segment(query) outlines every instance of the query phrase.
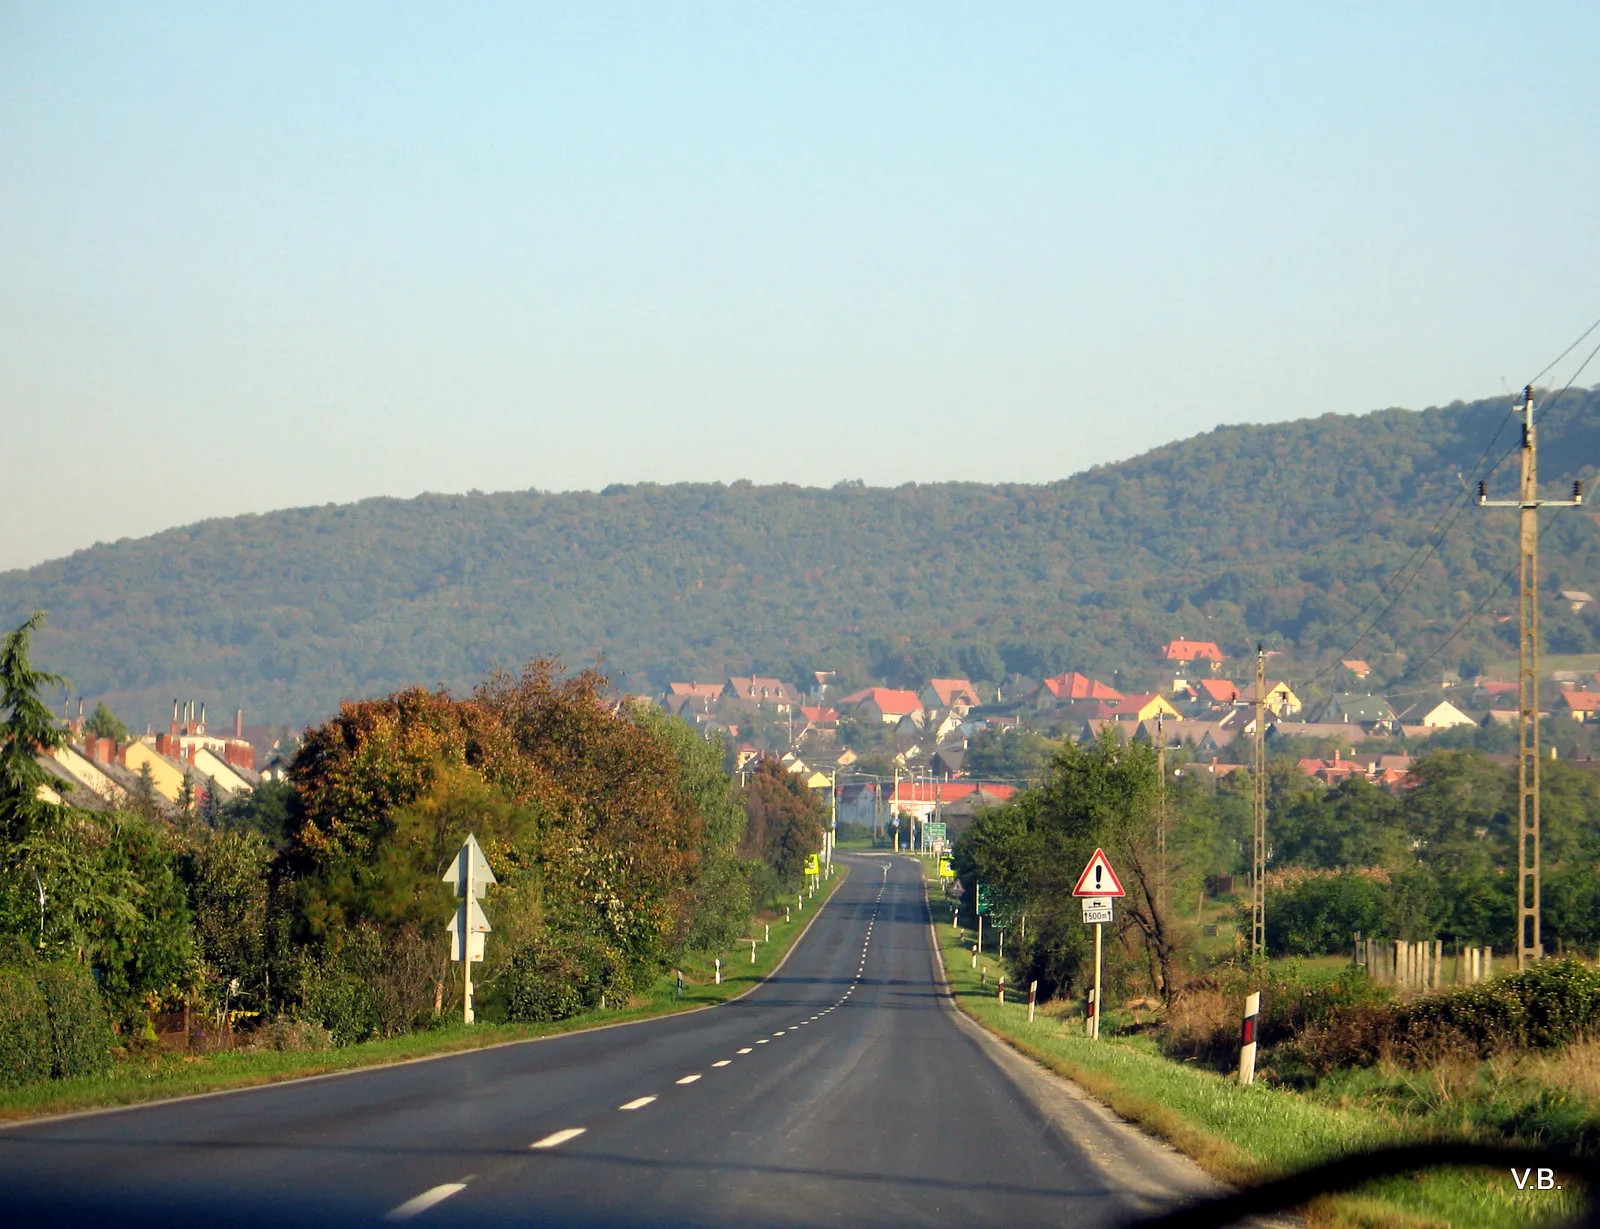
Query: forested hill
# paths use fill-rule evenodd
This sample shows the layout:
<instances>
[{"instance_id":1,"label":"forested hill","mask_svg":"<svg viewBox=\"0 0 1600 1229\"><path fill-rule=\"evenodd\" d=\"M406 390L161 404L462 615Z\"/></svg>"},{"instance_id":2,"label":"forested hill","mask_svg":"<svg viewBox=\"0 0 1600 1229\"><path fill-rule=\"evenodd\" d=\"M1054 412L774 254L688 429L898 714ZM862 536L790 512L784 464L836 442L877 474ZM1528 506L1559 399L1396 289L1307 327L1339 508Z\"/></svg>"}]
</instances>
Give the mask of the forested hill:
<instances>
[{"instance_id":1,"label":"forested hill","mask_svg":"<svg viewBox=\"0 0 1600 1229\"><path fill-rule=\"evenodd\" d=\"M550 653L577 667L603 655L611 672L648 671L653 681L757 669L794 678L814 667L902 680L955 671L980 679L1081 667L1137 683L1158 645L1174 635L1218 640L1230 654L1246 655L1258 638L1289 653L1274 669L1303 678L1355 638L1348 621L1425 540L1443 511L1463 502L1489 440L1491 462L1515 448L1519 428L1502 398L1417 412L1401 410L1224 428L1047 485L932 484L894 488L719 485L619 486L600 493L517 493L384 499L218 520L88 549L28 570L0 574L0 621L11 627L37 606L51 611L38 659L70 675L75 693L105 697L130 721L159 717L174 695L209 697L219 710L244 705L255 720L307 720L338 703L414 681L464 687L492 665ZM1513 559L1513 513L1466 507L1414 583L1356 651L1394 680L1416 665L1501 583ZM1600 461L1600 390L1571 393L1541 420L1541 462L1551 496ZM1587 511L1547 514L1546 588L1600 590L1600 527ZM1515 603L1512 581L1425 671L1504 654L1505 626L1492 617ZM1546 607L1550 648L1570 652L1595 648L1600 624ZM1517 460L1513 451L1490 480L1492 493L1513 494Z\"/></svg>"}]
</instances>

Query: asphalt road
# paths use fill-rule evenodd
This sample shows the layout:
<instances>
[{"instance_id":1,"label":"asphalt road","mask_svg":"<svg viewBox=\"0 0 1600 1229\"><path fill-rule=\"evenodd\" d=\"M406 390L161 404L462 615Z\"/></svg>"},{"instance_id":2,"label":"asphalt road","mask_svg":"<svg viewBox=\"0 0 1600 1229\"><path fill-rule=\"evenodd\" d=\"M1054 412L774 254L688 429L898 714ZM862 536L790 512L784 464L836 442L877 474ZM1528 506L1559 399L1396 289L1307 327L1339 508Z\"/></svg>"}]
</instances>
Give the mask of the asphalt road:
<instances>
[{"instance_id":1,"label":"asphalt road","mask_svg":"<svg viewBox=\"0 0 1600 1229\"><path fill-rule=\"evenodd\" d=\"M919 871L908 860L862 857L776 977L739 1002L688 1015L324 1079L0 1130L0 1224L233 1225L412 1222L421 1229L454 1224L776 1226L825 1225L1097 1225L1123 1222L1134 1207L1120 1188L1109 1188L1081 1148L1052 1129L941 999Z\"/></svg>"}]
</instances>

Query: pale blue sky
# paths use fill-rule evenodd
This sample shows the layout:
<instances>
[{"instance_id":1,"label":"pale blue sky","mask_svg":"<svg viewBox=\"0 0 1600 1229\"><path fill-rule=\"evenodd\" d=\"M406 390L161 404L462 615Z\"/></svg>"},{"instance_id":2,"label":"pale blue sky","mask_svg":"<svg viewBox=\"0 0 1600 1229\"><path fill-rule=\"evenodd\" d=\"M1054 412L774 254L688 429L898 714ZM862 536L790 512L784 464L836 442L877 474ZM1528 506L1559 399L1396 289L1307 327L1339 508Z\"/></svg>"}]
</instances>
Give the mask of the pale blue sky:
<instances>
[{"instance_id":1,"label":"pale blue sky","mask_svg":"<svg viewBox=\"0 0 1600 1229\"><path fill-rule=\"evenodd\" d=\"M596 488L617 480L1049 480L1217 425L1493 395L1530 377L1600 312L1600 5L638 5L86 5L36 0L0 4L0 434L9 488L0 501L0 569L210 516L422 490Z\"/></svg>"}]
</instances>

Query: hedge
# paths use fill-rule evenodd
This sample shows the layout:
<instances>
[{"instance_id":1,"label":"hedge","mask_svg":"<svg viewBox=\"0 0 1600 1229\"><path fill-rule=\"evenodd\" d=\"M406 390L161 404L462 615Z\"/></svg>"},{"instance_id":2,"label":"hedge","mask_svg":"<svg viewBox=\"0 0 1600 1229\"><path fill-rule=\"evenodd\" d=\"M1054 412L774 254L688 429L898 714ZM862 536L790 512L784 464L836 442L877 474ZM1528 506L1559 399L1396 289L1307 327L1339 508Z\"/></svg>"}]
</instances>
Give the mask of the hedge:
<instances>
[{"instance_id":1,"label":"hedge","mask_svg":"<svg viewBox=\"0 0 1600 1229\"><path fill-rule=\"evenodd\" d=\"M114 1041L108 1015L90 971L70 961L14 963L0 968L0 1086L9 1087L49 1079L61 1079L98 1074L109 1068Z\"/></svg>"}]
</instances>

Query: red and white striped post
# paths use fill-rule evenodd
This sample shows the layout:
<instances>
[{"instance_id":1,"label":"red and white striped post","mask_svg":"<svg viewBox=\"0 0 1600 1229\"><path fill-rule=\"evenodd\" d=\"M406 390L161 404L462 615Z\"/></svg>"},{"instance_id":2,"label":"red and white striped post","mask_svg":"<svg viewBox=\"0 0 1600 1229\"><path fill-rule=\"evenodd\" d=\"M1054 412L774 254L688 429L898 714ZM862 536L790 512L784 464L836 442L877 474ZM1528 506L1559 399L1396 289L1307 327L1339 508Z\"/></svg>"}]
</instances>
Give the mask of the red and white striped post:
<instances>
[{"instance_id":1,"label":"red and white striped post","mask_svg":"<svg viewBox=\"0 0 1600 1229\"><path fill-rule=\"evenodd\" d=\"M1037 991L1037 980L1033 980L1030 984L1028 995L1028 1019L1030 1023L1034 1021Z\"/></svg>"},{"instance_id":2,"label":"red and white striped post","mask_svg":"<svg viewBox=\"0 0 1600 1229\"><path fill-rule=\"evenodd\" d=\"M1092 1038L1097 1036L1097 1022L1096 1018L1097 1006L1097 989L1091 988L1088 993L1086 1020L1086 1034Z\"/></svg>"},{"instance_id":3,"label":"red and white striped post","mask_svg":"<svg viewBox=\"0 0 1600 1229\"><path fill-rule=\"evenodd\" d=\"M1253 1083L1257 1049L1257 1023L1260 1005L1260 992L1252 992L1246 999L1242 1026L1239 1080L1241 1086L1247 1086Z\"/></svg>"},{"instance_id":4,"label":"red and white striped post","mask_svg":"<svg viewBox=\"0 0 1600 1229\"><path fill-rule=\"evenodd\" d=\"M1005 982L1004 974L999 975L998 984L998 992L997 996L998 1002L1002 1005L1004 1004Z\"/></svg>"}]
</instances>

